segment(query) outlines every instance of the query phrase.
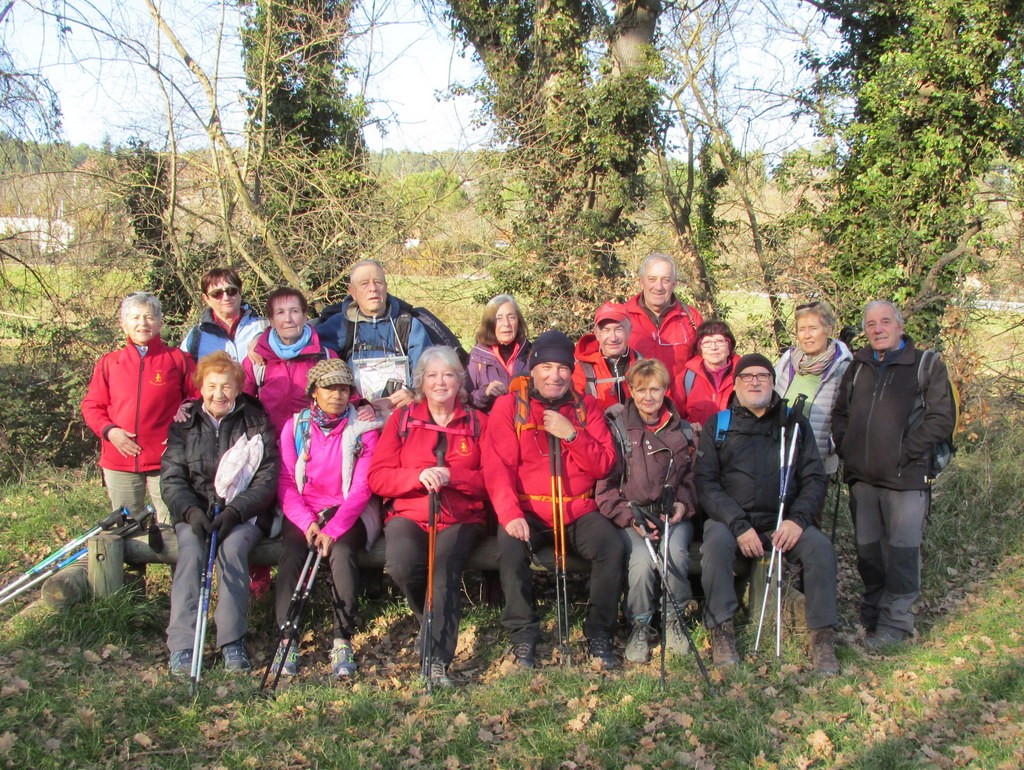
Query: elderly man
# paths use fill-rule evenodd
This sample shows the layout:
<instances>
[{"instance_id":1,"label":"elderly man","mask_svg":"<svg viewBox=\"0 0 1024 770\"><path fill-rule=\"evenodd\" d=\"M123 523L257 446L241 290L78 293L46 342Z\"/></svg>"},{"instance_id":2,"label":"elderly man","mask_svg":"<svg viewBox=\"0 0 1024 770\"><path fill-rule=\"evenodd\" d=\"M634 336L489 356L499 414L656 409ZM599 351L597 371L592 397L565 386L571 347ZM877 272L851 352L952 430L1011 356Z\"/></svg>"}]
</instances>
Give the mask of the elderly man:
<instances>
[{"instance_id":1,"label":"elderly man","mask_svg":"<svg viewBox=\"0 0 1024 770\"><path fill-rule=\"evenodd\" d=\"M630 323L623 307L610 303L604 303L595 314L593 331L583 336L576 345L575 352L576 363L572 379L574 391L595 397L603 410L614 404L625 404L631 395L624 378L626 371L640 356L629 347Z\"/></svg>"},{"instance_id":2,"label":"elderly man","mask_svg":"<svg viewBox=\"0 0 1024 770\"><path fill-rule=\"evenodd\" d=\"M898 308L887 300L868 302L863 315L863 329L870 344L856 353L842 380L833 412L832 429L837 451L844 461L846 483L850 484L850 506L854 522L859 571L864 584L859 620L868 633L866 643L872 650L906 639L914 633L914 618L911 608L920 591L920 550L928 507L933 446L952 434L954 409L946 367L935 353L928 354L930 360L924 365L924 354L904 332L904 320Z\"/></svg>"},{"instance_id":3,"label":"elderly man","mask_svg":"<svg viewBox=\"0 0 1024 770\"><path fill-rule=\"evenodd\" d=\"M500 579L507 603L501 620L511 636L516 663L530 669L536 665L536 646L540 629L534 602L531 554L548 548L552 541L554 516L552 447L561 452L561 485L567 547L591 562L590 602L584 630L589 642L589 652L596 664L608 669L618 666L612 639L615 627L623 574L624 545L616 526L598 511L593 495L596 482L611 473L616 457L614 445L598 404L592 397L576 394L571 387L573 344L564 333L552 329L535 339L529 359L531 376L514 379L511 392L496 399L483 440L483 463L486 487L499 521L498 538Z\"/></svg>"},{"instance_id":4,"label":"elderly man","mask_svg":"<svg viewBox=\"0 0 1024 770\"><path fill-rule=\"evenodd\" d=\"M685 364L697 352L694 348L697 336L696 330L703 322L701 315L694 307L681 303L674 294L678 280L675 264L671 257L662 253L652 253L643 262L639 271L639 293L623 305L631 325L630 346L645 358L657 358L664 363L674 381L678 378ZM675 403L683 403L677 398L683 394L673 393Z\"/></svg>"},{"instance_id":5,"label":"elderly man","mask_svg":"<svg viewBox=\"0 0 1024 770\"><path fill-rule=\"evenodd\" d=\"M338 304L325 308L316 327L322 343L335 351L347 362L353 373L359 393L366 399L376 400L386 396L392 408L399 408L412 402L411 373L423 350L432 344L426 328L412 313L412 307L389 294L384 268L376 260L366 259L354 264L350 272L349 295Z\"/></svg>"},{"instance_id":6,"label":"elderly man","mask_svg":"<svg viewBox=\"0 0 1024 770\"><path fill-rule=\"evenodd\" d=\"M777 546L787 561L799 563L804 571L807 625L811 632L811 656L813 668L824 675L838 674L839 666L833 647L836 621L837 561L832 545L815 523L825 499L826 478L811 427L805 417L786 413L787 405L773 390L775 373L771 362L759 353L742 356L735 367L735 389L729 410L712 416L705 425L695 473L698 503L707 515L702 546L702 582L707 600L704 617L712 638L713 663L724 668L739 663L732 620L738 605L732 574L737 554L747 559L759 559ZM794 467L786 496L783 521L776 530L780 489L780 441L785 440L788 453L792 429L800 428L795 455L787 462Z\"/></svg>"}]
</instances>

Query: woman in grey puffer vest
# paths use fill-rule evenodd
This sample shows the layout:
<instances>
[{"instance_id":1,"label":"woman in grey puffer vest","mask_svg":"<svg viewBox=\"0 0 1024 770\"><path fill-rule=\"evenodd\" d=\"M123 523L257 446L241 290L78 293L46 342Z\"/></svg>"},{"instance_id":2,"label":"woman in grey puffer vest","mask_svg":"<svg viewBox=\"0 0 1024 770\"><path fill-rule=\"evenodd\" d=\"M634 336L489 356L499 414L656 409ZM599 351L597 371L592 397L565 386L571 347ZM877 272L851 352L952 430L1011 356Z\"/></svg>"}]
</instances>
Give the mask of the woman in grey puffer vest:
<instances>
[{"instance_id":1,"label":"woman in grey puffer vest","mask_svg":"<svg viewBox=\"0 0 1024 770\"><path fill-rule=\"evenodd\" d=\"M827 473L832 475L838 468L838 459L831 437L831 416L842 376L852 359L852 354L844 343L831 337L836 326L836 318L828 304L821 300L797 306L795 316L797 344L786 351L776 365L776 392L792 404L798 395L803 394L808 398L805 412L813 429L819 451Z\"/></svg>"}]
</instances>

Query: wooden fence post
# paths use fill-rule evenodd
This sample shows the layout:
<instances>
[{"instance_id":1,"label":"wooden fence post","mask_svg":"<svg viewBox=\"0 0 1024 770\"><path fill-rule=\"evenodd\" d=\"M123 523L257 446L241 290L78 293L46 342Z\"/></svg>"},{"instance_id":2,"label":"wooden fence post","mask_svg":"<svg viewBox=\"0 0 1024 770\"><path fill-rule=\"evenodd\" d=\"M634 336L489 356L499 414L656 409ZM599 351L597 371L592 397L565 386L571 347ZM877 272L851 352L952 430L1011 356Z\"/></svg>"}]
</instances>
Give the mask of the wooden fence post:
<instances>
[{"instance_id":1,"label":"wooden fence post","mask_svg":"<svg viewBox=\"0 0 1024 770\"><path fill-rule=\"evenodd\" d=\"M88 541L88 583L94 596L103 597L111 595L122 587L124 580L124 540L119 536L106 533L102 533Z\"/></svg>"}]
</instances>

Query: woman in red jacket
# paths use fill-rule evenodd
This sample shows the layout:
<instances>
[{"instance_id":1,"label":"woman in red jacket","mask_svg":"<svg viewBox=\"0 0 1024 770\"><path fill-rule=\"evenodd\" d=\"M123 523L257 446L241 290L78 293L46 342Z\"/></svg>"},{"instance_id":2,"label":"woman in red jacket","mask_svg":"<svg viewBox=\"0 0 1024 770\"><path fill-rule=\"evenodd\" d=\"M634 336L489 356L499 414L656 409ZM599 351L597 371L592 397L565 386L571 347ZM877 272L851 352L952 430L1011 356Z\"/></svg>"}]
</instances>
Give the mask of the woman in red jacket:
<instances>
[{"instance_id":1,"label":"woman in red jacket","mask_svg":"<svg viewBox=\"0 0 1024 770\"><path fill-rule=\"evenodd\" d=\"M681 417L695 425L702 425L711 416L726 408L734 389L734 370L739 357L734 353L735 338L727 323L717 320L709 320L698 326L696 344L697 355L690 359L675 381L673 392L679 395L678 409Z\"/></svg>"},{"instance_id":2,"label":"woman in red jacket","mask_svg":"<svg viewBox=\"0 0 1024 770\"><path fill-rule=\"evenodd\" d=\"M454 657L461 614L462 573L466 560L485 530L485 491L481 467L480 436L488 417L466 405L465 372L454 349L436 345L425 350L417 362L413 376L414 403L392 413L382 432L369 472L370 490L390 500L385 526L386 571L401 588L418 620L423 621L428 567L428 526L431 497L435 495L438 506L436 514L437 535L434 561L432 637L424 640L422 630L416 646L431 645L429 676L432 687L452 686L446 671Z\"/></svg>"},{"instance_id":3,"label":"woman in red jacket","mask_svg":"<svg viewBox=\"0 0 1024 770\"><path fill-rule=\"evenodd\" d=\"M127 296L120 306L120 326L128 341L124 347L100 357L80 408L87 425L101 440L100 466L113 509L123 506L133 514L140 512L144 505L147 488L160 523L170 524L170 516L160 494L160 472L161 460L172 419L183 402L197 395L192 379L195 364L183 351L166 346L159 335L163 322L159 299L152 294L137 292Z\"/></svg>"}]
</instances>

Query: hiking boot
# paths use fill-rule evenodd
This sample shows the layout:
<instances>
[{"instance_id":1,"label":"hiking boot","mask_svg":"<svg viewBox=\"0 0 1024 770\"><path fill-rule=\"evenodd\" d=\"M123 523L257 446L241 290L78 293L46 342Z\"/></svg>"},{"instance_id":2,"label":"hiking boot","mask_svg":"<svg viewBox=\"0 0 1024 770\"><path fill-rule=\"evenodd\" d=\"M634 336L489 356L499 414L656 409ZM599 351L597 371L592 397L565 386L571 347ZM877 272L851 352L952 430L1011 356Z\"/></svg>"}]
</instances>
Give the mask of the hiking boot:
<instances>
[{"instance_id":1,"label":"hiking boot","mask_svg":"<svg viewBox=\"0 0 1024 770\"><path fill-rule=\"evenodd\" d=\"M533 669L537 666L536 653L536 644L533 642L522 642L514 644L512 650L515 662L519 667L527 669Z\"/></svg>"},{"instance_id":2,"label":"hiking boot","mask_svg":"<svg viewBox=\"0 0 1024 770\"><path fill-rule=\"evenodd\" d=\"M288 641L281 642L276 651L273 663L273 670L276 671L280 666L281 676L292 677L297 676L297 667L298 657L297 646L294 642L288 647ZM285 655L286 646L288 648L287 655Z\"/></svg>"},{"instance_id":3,"label":"hiking boot","mask_svg":"<svg viewBox=\"0 0 1024 770\"><path fill-rule=\"evenodd\" d=\"M618 668L619 664L615 655L614 646L612 639L605 637L597 637L588 640L589 651L592 661L598 661L602 670L610 670Z\"/></svg>"},{"instance_id":4,"label":"hiking boot","mask_svg":"<svg viewBox=\"0 0 1024 770\"><path fill-rule=\"evenodd\" d=\"M247 672L251 670L251 664L244 645L244 637L231 643L224 645L221 650L225 670L233 672Z\"/></svg>"},{"instance_id":5,"label":"hiking boot","mask_svg":"<svg viewBox=\"0 0 1024 770\"><path fill-rule=\"evenodd\" d=\"M726 668L734 666L741 662L736 646L733 624L730 619L711 629L712 653L712 660L715 666Z\"/></svg>"},{"instance_id":6,"label":"hiking boot","mask_svg":"<svg viewBox=\"0 0 1024 770\"><path fill-rule=\"evenodd\" d=\"M811 629L810 652L812 666L816 672L825 676L837 676L840 672L840 666L836 656L834 642L835 634L833 626Z\"/></svg>"},{"instance_id":7,"label":"hiking boot","mask_svg":"<svg viewBox=\"0 0 1024 770\"><path fill-rule=\"evenodd\" d=\"M177 676L190 676L193 662L193 649L181 649L173 652L170 657L170 661L169 665L171 674Z\"/></svg>"},{"instance_id":8,"label":"hiking boot","mask_svg":"<svg viewBox=\"0 0 1024 770\"><path fill-rule=\"evenodd\" d=\"M905 631L887 626L878 626L875 631L868 634L865 640L865 645L871 650L877 652L884 648L904 641L910 635Z\"/></svg>"},{"instance_id":9,"label":"hiking boot","mask_svg":"<svg viewBox=\"0 0 1024 770\"><path fill-rule=\"evenodd\" d=\"M345 639L334 639L333 646L331 652L331 660L332 672L335 678L349 677L356 673L357 669L352 646L350 641Z\"/></svg>"},{"instance_id":10,"label":"hiking boot","mask_svg":"<svg viewBox=\"0 0 1024 770\"><path fill-rule=\"evenodd\" d=\"M666 642L668 650L674 654L681 656L685 656L689 650L689 643L678 621L673 621L668 624L666 631L667 638Z\"/></svg>"},{"instance_id":11,"label":"hiking boot","mask_svg":"<svg viewBox=\"0 0 1024 770\"><path fill-rule=\"evenodd\" d=\"M430 666L429 683L432 688L449 688L453 687L453 683L447 674L445 665L438 661L433 661Z\"/></svg>"},{"instance_id":12,"label":"hiking boot","mask_svg":"<svg viewBox=\"0 0 1024 770\"><path fill-rule=\"evenodd\" d=\"M625 651L625 657L628 662L640 664L645 663L650 659L651 643L657 639L657 634L651 626L638 620L634 625L626 644Z\"/></svg>"}]
</instances>

